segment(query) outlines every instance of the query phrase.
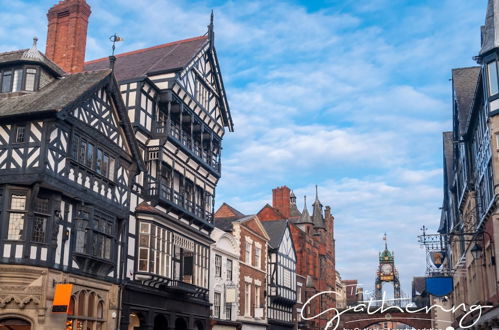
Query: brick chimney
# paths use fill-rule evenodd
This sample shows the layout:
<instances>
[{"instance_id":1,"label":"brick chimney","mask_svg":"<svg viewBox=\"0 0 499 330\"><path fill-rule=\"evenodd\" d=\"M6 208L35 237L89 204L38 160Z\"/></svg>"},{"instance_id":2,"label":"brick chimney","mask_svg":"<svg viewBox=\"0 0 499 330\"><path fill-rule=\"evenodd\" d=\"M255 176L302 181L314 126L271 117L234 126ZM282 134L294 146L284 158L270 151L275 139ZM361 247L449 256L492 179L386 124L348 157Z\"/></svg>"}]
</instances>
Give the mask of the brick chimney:
<instances>
[{"instance_id":1,"label":"brick chimney","mask_svg":"<svg viewBox=\"0 0 499 330\"><path fill-rule=\"evenodd\" d=\"M272 190L273 199L272 204L273 207L280 211L280 213L284 215L287 218L291 217L290 216L290 189L286 186L281 186L283 187L278 187Z\"/></svg>"},{"instance_id":2,"label":"brick chimney","mask_svg":"<svg viewBox=\"0 0 499 330\"><path fill-rule=\"evenodd\" d=\"M57 64L65 71L69 73L74 73L83 71L84 66L86 42L87 35L88 19L91 13L90 6L83 0L64 0L52 7L47 13L48 21L48 30L46 48L45 52L46 56Z\"/></svg>"}]
</instances>

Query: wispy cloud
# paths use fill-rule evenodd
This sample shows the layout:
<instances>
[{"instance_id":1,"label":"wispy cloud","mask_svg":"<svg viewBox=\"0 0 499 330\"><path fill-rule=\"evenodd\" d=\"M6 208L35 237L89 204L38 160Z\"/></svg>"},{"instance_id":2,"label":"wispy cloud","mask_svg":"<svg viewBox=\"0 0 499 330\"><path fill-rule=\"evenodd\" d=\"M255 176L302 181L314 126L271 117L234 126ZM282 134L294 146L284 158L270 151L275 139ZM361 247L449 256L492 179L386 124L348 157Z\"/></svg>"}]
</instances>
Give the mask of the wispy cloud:
<instances>
[{"instance_id":1,"label":"wispy cloud","mask_svg":"<svg viewBox=\"0 0 499 330\"><path fill-rule=\"evenodd\" d=\"M325 1L322 8L316 2L296 1L230 1L114 0L106 1L88 0L93 12L90 20L87 59L108 56L110 51L108 36L116 32L126 39L118 45L118 51L125 51L204 34L211 9L215 11L216 42L236 130L224 137L223 174L217 193L217 205L226 200L246 213L254 213L271 200L271 188L287 183L300 196L313 194L313 184L319 183L322 203L332 206L336 221L337 266L344 278L357 278L363 283L373 283L378 251L382 246L381 235L387 230L406 293L410 291L409 283L413 275L423 275L425 255L417 246L416 236L422 223L434 227L438 224L441 197L441 131L449 129L451 101L449 78L451 67L474 65L471 58L479 50L479 28L485 16L485 3L464 0L372 1ZM45 42L47 9L57 0L30 1L0 0L0 51L30 47L33 35L38 35L42 49Z\"/></svg>"}]
</instances>

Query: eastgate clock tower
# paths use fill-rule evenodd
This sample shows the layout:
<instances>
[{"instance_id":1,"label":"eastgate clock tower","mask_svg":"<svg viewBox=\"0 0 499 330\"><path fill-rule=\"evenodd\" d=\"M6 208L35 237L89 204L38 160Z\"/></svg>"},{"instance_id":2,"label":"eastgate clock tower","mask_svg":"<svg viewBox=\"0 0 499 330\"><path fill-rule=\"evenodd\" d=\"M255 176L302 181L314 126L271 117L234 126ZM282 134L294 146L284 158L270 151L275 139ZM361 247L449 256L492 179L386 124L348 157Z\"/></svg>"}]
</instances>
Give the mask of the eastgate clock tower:
<instances>
[{"instance_id":1,"label":"eastgate clock tower","mask_svg":"<svg viewBox=\"0 0 499 330\"><path fill-rule=\"evenodd\" d=\"M398 272L395 267L394 262L394 254L388 250L387 245L387 239L386 232L383 239L385 242L385 249L380 253L379 258L379 263L375 285L375 299L380 302L383 297L382 290L382 282L392 282L394 287L394 305L400 306L400 283L399 279Z\"/></svg>"}]
</instances>

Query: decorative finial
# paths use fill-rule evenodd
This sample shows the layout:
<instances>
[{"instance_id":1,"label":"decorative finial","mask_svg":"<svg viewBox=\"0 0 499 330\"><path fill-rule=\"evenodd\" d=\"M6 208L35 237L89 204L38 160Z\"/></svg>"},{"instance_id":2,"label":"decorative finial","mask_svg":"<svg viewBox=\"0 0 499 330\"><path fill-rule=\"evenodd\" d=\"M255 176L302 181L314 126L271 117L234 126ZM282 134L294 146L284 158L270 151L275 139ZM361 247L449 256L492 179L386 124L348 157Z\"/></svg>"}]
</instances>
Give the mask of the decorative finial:
<instances>
[{"instance_id":1,"label":"decorative finial","mask_svg":"<svg viewBox=\"0 0 499 330\"><path fill-rule=\"evenodd\" d=\"M316 191L316 200L318 200L318 185L315 185Z\"/></svg>"},{"instance_id":2,"label":"decorative finial","mask_svg":"<svg viewBox=\"0 0 499 330\"><path fill-rule=\"evenodd\" d=\"M214 44L214 13L212 9L210 19L210 23L208 26L208 36L210 43L210 47L213 48Z\"/></svg>"},{"instance_id":3,"label":"decorative finial","mask_svg":"<svg viewBox=\"0 0 499 330\"><path fill-rule=\"evenodd\" d=\"M387 250L387 235L385 231L383 239L385 242L385 250Z\"/></svg>"},{"instance_id":4,"label":"decorative finial","mask_svg":"<svg viewBox=\"0 0 499 330\"><path fill-rule=\"evenodd\" d=\"M304 195L304 208L306 208L306 195Z\"/></svg>"},{"instance_id":5,"label":"decorative finial","mask_svg":"<svg viewBox=\"0 0 499 330\"><path fill-rule=\"evenodd\" d=\"M22 58L22 59L31 60L42 60L43 58L37 48L37 43L38 39L35 35L33 38L33 44L31 48L23 53Z\"/></svg>"},{"instance_id":6,"label":"decorative finial","mask_svg":"<svg viewBox=\"0 0 499 330\"><path fill-rule=\"evenodd\" d=\"M36 48L37 47L37 43L38 39L37 36L34 36L33 39L33 48Z\"/></svg>"}]
</instances>

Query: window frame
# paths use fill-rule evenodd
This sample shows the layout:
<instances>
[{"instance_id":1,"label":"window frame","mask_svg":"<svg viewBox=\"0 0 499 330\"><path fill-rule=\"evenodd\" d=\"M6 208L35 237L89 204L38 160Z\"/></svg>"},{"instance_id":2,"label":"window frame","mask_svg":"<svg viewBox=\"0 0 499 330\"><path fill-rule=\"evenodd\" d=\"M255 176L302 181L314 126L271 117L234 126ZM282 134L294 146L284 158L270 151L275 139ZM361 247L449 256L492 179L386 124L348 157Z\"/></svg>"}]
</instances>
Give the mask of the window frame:
<instances>
[{"instance_id":1,"label":"window frame","mask_svg":"<svg viewBox=\"0 0 499 330\"><path fill-rule=\"evenodd\" d=\"M222 256L218 254L215 254L215 277L221 278L222 276Z\"/></svg>"},{"instance_id":2,"label":"window frame","mask_svg":"<svg viewBox=\"0 0 499 330\"><path fill-rule=\"evenodd\" d=\"M233 281L233 263L232 259L228 258L227 257L226 264L226 280L231 281Z\"/></svg>"},{"instance_id":3,"label":"window frame","mask_svg":"<svg viewBox=\"0 0 499 330\"><path fill-rule=\"evenodd\" d=\"M487 83L488 87L487 90L490 98L499 94L499 77L498 64L496 59L493 60L488 62L487 62L486 66L487 76ZM493 77L490 69L492 64L496 64L493 66L495 70L495 77ZM495 78L495 91L493 94L492 88L493 84L492 83L492 78Z\"/></svg>"},{"instance_id":4,"label":"window frame","mask_svg":"<svg viewBox=\"0 0 499 330\"><path fill-rule=\"evenodd\" d=\"M28 212L28 208L29 194L27 190L17 189L11 189L8 193L7 205L6 208L7 220L6 222L7 228L5 236L5 241L13 241L17 242L26 240L26 232L27 224L26 226L27 219L26 219ZM21 228L17 239L13 238L10 238L10 234L11 214L22 214L22 230ZM12 196L15 195L24 196L24 209L12 208Z\"/></svg>"},{"instance_id":5,"label":"window frame","mask_svg":"<svg viewBox=\"0 0 499 330\"><path fill-rule=\"evenodd\" d=\"M33 92L39 90L40 70L41 70L38 66L32 65L16 65L18 66L7 67L3 69L0 69L0 93L10 93L27 91L28 92ZM26 85L28 73L29 70L35 70L34 74L33 89L31 90L26 89ZM15 73L21 71L20 76L18 80L18 85L16 90L14 92L15 77ZM4 77L9 75L8 87L4 86ZM29 72L30 75L33 75L33 72Z\"/></svg>"}]
</instances>

